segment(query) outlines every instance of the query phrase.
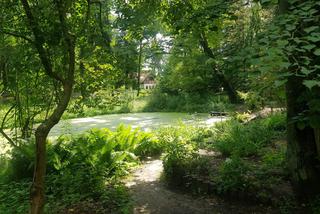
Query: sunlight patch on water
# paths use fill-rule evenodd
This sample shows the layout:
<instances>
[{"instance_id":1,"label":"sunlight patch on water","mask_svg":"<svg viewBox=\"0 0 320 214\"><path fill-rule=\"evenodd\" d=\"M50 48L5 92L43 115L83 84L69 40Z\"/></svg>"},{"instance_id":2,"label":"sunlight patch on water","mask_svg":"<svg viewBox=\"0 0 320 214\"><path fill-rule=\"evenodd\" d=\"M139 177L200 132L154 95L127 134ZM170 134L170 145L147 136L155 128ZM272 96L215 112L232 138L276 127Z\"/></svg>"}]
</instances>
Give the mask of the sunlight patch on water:
<instances>
[{"instance_id":1,"label":"sunlight patch on water","mask_svg":"<svg viewBox=\"0 0 320 214\"><path fill-rule=\"evenodd\" d=\"M210 126L217 122L221 122L227 120L227 118L225 117L213 117L215 118L210 118L208 119L204 122L205 124Z\"/></svg>"},{"instance_id":2,"label":"sunlight patch on water","mask_svg":"<svg viewBox=\"0 0 320 214\"><path fill-rule=\"evenodd\" d=\"M133 117L121 117L120 120L125 120L132 121L136 121L141 120L141 118Z\"/></svg>"},{"instance_id":3,"label":"sunlight patch on water","mask_svg":"<svg viewBox=\"0 0 320 214\"><path fill-rule=\"evenodd\" d=\"M109 121L101 119L93 118L80 118L78 119L74 119L70 122L73 124L84 123L105 123Z\"/></svg>"}]
</instances>

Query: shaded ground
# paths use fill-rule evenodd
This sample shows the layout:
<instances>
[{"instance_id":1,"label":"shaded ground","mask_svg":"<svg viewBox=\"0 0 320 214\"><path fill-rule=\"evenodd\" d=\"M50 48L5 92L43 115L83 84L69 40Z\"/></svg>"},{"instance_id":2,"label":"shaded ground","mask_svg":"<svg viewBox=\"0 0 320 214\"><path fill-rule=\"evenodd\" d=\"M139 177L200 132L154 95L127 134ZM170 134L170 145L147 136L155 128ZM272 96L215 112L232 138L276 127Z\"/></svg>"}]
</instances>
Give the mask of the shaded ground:
<instances>
[{"instance_id":1,"label":"shaded ground","mask_svg":"<svg viewBox=\"0 0 320 214\"><path fill-rule=\"evenodd\" d=\"M133 199L134 207L134 214L178 214L249 214L254 213L259 214L276 213L276 212L266 207L262 207L245 204L227 202L220 199L212 197L208 198L197 198L190 195L172 191L167 188L164 184L160 182L160 177L163 169L161 159L152 160L146 161L140 168L133 172L133 176L126 181L126 186L129 187Z\"/></svg>"}]
</instances>

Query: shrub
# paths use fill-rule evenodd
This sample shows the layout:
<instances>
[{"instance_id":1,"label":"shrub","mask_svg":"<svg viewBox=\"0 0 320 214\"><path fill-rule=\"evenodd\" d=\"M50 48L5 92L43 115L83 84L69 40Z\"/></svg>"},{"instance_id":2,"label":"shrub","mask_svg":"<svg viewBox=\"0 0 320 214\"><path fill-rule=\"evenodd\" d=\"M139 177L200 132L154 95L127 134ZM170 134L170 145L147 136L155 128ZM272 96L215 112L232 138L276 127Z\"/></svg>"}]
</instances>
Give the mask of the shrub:
<instances>
[{"instance_id":1,"label":"shrub","mask_svg":"<svg viewBox=\"0 0 320 214\"><path fill-rule=\"evenodd\" d=\"M172 94L161 92L157 88L151 95L147 104L144 111L163 111L186 112L199 112L220 111L225 111L228 109L232 108L232 105L228 104L227 99L223 96L218 95L217 97L213 96L196 93L182 93Z\"/></svg>"},{"instance_id":2,"label":"shrub","mask_svg":"<svg viewBox=\"0 0 320 214\"><path fill-rule=\"evenodd\" d=\"M249 164L237 156L233 156L231 157L226 159L225 161L220 167L218 171L218 175L219 176L215 177L215 181L217 184L217 189L218 193L234 192L247 190L250 185L250 180L248 174L248 173L250 169Z\"/></svg>"},{"instance_id":3,"label":"shrub","mask_svg":"<svg viewBox=\"0 0 320 214\"><path fill-rule=\"evenodd\" d=\"M256 155L260 149L266 146L270 145L273 139L278 138L279 134L276 130L277 124L272 122L275 120L268 119L251 122L244 125L237 121L233 120L228 121L221 123L216 124L212 141L214 142L213 146L225 156L236 155L243 157L254 155Z\"/></svg>"},{"instance_id":4,"label":"shrub","mask_svg":"<svg viewBox=\"0 0 320 214\"><path fill-rule=\"evenodd\" d=\"M22 180L18 182L13 181L4 183L0 183L0 212L3 214L10 214L15 213L20 214L27 213L27 211L29 207L29 192L31 184L30 180Z\"/></svg>"},{"instance_id":5,"label":"shrub","mask_svg":"<svg viewBox=\"0 0 320 214\"><path fill-rule=\"evenodd\" d=\"M170 185L176 187L182 186L184 183L184 178L188 173L192 167L190 163L195 159L197 159L197 155L195 152L195 148L192 144L187 144L182 138L176 137L167 142L167 147L165 156L163 157L164 175L165 181Z\"/></svg>"},{"instance_id":6,"label":"shrub","mask_svg":"<svg viewBox=\"0 0 320 214\"><path fill-rule=\"evenodd\" d=\"M20 143L18 147L14 147L11 151L7 157L3 156L2 159L3 165L1 164L0 168L2 172L1 174L4 176L1 178L10 181L19 181L28 178L32 178L33 175L34 161L35 158L34 153L35 144L34 146L34 140L30 140L28 141L24 141Z\"/></svg>"},{"instance_id":7,"label":"shrub","mask_svg":"<svg viewBox=\"0 0 320 214\"><path fill-rule=\"evenodd\" d=\"M195 173L195 171L202 172L202 167L197 166L202 165L203 161L200 157L197 152L199 145L199 141L201 141L210 134L209 129L205 128L191 126L182 124L178 126L174 127L161 128L157 133L158 140L165 146L165 153L163 157L164 173L164 178L167 183L171 186L176 187L180 187L185 185L187 181L186 176Z\"/></svg>"},{"instance_id":8,"label":"shrub","mask_svg":"<svg viewBox=\"0 0 320 214\"><path fill-rule=\"evenodd\" d=\"M262 122L261 122L263 126L267 126L266 127L275 131L284 132L286 129L286 117L285 113L284 113L280 112L282 113L277 113L273 114L266 118L262 119Z\"/></svg>"},{"instance_id":9,"label":"shrub","mask_svg":"<svg viewBox=\"0 0 320 214\"><path fill-rule=\"evenodd\" d=\"M91 201L96 202L104 201L102 204L109 204L116 209L128 208L129 201L124 189L118 185L119 177L128 174L127 170L138 162L136 155L143 156L157 154L161 152L163 148L159 142L152 134L143 132L138 129L133 130L129 127L121 125L113 132L108 129L93 129L83 134L76 136L64 135L59 137L55 143L47 142L47 160L46 193L48 202L46 206L47 213L59 213L58 211L74 204ZM0 184L1 189L0 194L0 210L9 210L7 213L26 213L29 205L28 196L33 169L34 151L34 143L28 142L14 149L11 154L11 158L7 157L1 159L1 163L9 164L6 167L2 166L0 171L2 175L8 178ZM119 197L113 197L112 194L118 194L111 190L119 191ZM14 212L16 204L20 204L18 208L18 212ZM10 195L4 200L1 195ZM105 211L111 208L102 206ZM15 179L18 183L10 181Z\"/></svg>"}]
</instances>

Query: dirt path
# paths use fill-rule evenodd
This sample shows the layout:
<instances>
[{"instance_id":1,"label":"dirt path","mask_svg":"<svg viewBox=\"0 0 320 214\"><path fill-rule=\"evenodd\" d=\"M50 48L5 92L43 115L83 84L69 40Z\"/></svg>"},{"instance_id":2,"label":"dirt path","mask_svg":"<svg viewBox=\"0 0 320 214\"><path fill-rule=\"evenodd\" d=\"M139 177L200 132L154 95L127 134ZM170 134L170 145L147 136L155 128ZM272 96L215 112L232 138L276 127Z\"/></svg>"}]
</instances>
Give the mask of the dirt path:
<instances>
[{"instance_id":1,"label":"dirt path","mask_svg":"<svg viewBox=\"0 0 320 214\"><path fill-rule=\"evenodd\" d=\"M126 186L129 187L133 199L134 207L134 214L194 214L235 214L240 213L238 214L262 213L260 214L274 213L270 209L257 206L251 206L240 204L229 203L217 198L196 198L189 195L176 192L168 189L164 184L160 182L160 177L163 170L162 161L158 159L154 160L146 161L140 168L133 172L133 176L126 181Z\"/></svg>"}]
</instances>

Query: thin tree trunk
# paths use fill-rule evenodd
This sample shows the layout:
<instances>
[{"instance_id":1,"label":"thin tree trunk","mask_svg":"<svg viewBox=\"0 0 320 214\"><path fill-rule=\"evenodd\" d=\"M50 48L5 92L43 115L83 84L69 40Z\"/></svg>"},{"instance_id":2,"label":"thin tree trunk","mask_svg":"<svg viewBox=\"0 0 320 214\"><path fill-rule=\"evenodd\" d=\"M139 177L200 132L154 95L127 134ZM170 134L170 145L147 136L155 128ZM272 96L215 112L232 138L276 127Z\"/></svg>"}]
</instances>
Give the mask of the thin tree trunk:
<instances>
[{"instance_id":1,"label":"thin tree trunk","mask_svg":"<svg viewBox=\"0 0 320 214\"><path fill-rule=\"evenodd\" d=\"M68 60L68 66L63 76L53 70L52 63L45 47L44 32L42 32L37 21L32 12L28 0L21 0L30 28L34 36L35 40L34 44L37 51L45 72L47 76L62 84L63 88L62 96L60 98L58 104L49 118L40 124L35 133L36 147L36 158L33 182L30 195L31 199L31 205L30 214L43 214L45 201L45 184L46 162L46 139L52 127L57 124L68 105L72 92L74 81L75 59L75 37L69 33L65 19L65 9L62 0L58 0L54 2L58 12L60 24L63 35L63 41L64 45L62 48L67 51L63 54ZM65 68L65 64L61 67Z\"/></svg>"},{"instance_id":2,"label":"thin tree trunk","mask_svg":"<svg viewBox=\"0 0 320 214\"><path fill-rule=\"evenodd\" d=\"M36 160L34 174L33 182L31 190L31 214L42 214L43 212L45 201L44 195L45 187L46 161L46 140L49 133L52 127L58 123L63 113L67 107L69 101L72 93L72 89L73 83L64 85L64 92L63 97L51 116L37 128L35 133L36 143Z\"/></svg>"},{"instance_id":3,"label":"thin tree trunk","mask_svg":"<svg viewBox=\"0 0 320 214\"><path fill-rule=\"evenodd\" d=\"M8 83L7 66L7 59L6 61L5 57L1 57L0 60L0 79L2 83L3 87L2 92L6 92L8 87Z\"/></svg>"},{"instance_id":4,"label":"thin tree trunk","mask_svg":"<svg viewBox=\"0 0 320 214\"><path fill-rule=\"evenodd\" d=\"M142 62L142 47L143 49L142 43L142 39L140 40L139 49L138 64L138 69L137 84L137 96L141 95L140 94L140 80L141 74L142 64L141 66Z\"/></svg>"},{"instance_id":5,"label":"thin tree trunk","mask_svg":"<svg viewBox=\"0 0 320 214\"><path fill-rule=\"evenodd\" d=\"M225 90L226 91L230 102L235 104L240 102L240 98L239 98L238 94L230 82L227 78L222 72L218 71L216 67L213 64L212 66L213 72L216 77L217 77L219 81L223 86ZM215 58L213 53L210 47L209 47L207 39L204 33L201 33L200 44L203 49L204 53L210 58L213 59Z\"/></svg>"}]
</instances>

